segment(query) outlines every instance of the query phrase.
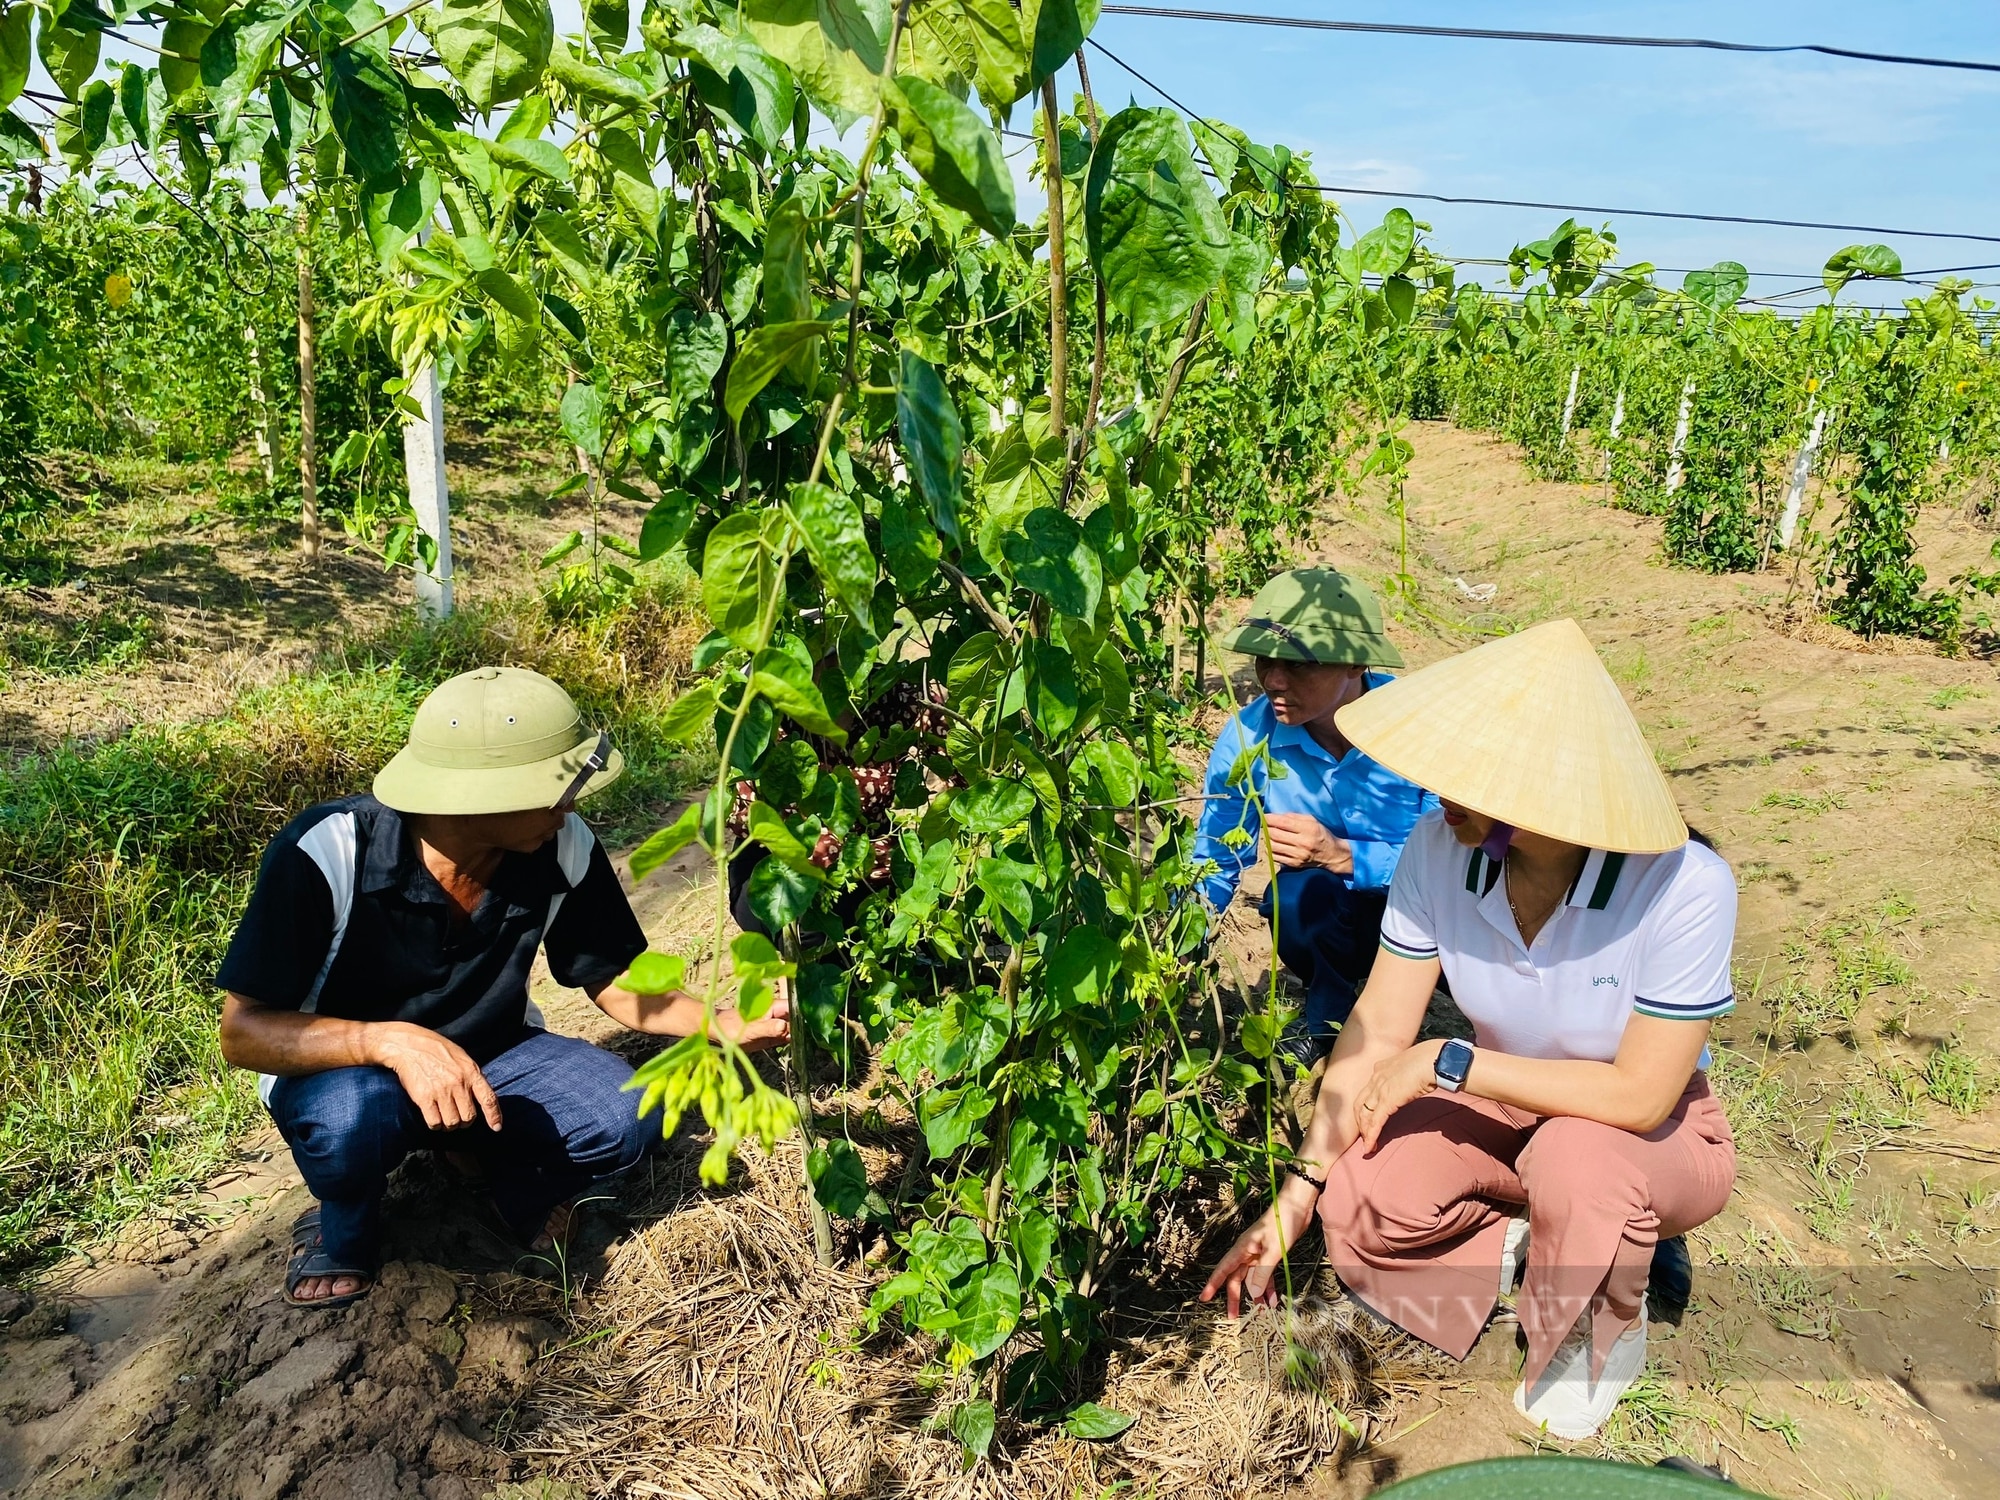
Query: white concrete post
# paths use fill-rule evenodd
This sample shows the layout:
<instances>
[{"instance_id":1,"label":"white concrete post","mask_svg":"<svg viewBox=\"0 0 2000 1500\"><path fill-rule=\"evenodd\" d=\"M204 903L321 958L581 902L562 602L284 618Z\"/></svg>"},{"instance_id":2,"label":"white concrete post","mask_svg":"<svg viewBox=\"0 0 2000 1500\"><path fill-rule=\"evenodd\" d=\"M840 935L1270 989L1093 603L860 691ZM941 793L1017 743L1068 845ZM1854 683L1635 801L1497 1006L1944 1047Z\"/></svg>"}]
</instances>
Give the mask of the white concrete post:
<instances>
[{"instance_id":1,"label":"white concrete post","mask_svg":"<svg viewBox=\"0 0 2000 1500\"><path fill-rule=\"evenodd\" d=\"M1561 429L1563 438L1567 439L1571 431L1578 390L1580 371L1580 365L1573 367L1562 417Z\"/></svg>"},{"instance_id":2,"label":"white concrete post","mask_svg":"<svg viewBox=\"0 0 2000 1500\"><path fill-rule=\"evenodd\" d=\"M1781 549L1789 548L1794 539L1803 500L1823 435L1827 412L1821 408L1814 411L1812 424L1796 455L1778 528L1778 544Z\"/></svg>"},{"instance_id":3,"label":"white concrete post","mask_svg":"<svg viewBox=\"0 0 2000 1500\"><path fill-rule=\"evenodd\" d=\"M267 489L276 485L276 468L272 432L273 397L254 324L245 324L244 335L251 376L251 399L253 422L253 438Z\"/></svg>"},{"instance_id":4,"label":"white concrete post","mask_svg":"<svg viewBox=\"0 0 2000 1500\"><path fill-rule=\"evenodd\" d=\"M436 543L436 564L427 570L420 554L413 559L415 591L419 612L431 620L446 617L453 612L453 574L449 497L445 465L441 388L435 364L427 359L408 373L408 394L421 410L421 417L406 421L403 430L405 460L411 506L421 529Z\"/></svg>"},{"instance_id":5,"label":"white concrete post","mask_svg":"<svg viewBox=\"0 0 2000 1500\"><path fill-rule=\"evenodd\" d=\"M1621 430L1625 407L1625 386L1621 383L1616 390L1614 406L1609 429L1609 437L1614 444L1618 438ZM1603 477L1608 482L1611 476L1613 457L1611 446L1606 446L1603 455Z\"/></svg>"},{"instance_id":6,"label":"white concrete post","mask_svg":"<svg viewBox=\"0 0 2000 1500\"><path fill-rule=\"evenodd\" d=\"M1677 491L1684 479L1683 457L1690 426L1692 399L1696 383L1691 376L1684 385L1679 406L1676 427L1670 450L1670 461L1665 483L1666 492L1671 495Z\"/></svg>"}]
</instances>

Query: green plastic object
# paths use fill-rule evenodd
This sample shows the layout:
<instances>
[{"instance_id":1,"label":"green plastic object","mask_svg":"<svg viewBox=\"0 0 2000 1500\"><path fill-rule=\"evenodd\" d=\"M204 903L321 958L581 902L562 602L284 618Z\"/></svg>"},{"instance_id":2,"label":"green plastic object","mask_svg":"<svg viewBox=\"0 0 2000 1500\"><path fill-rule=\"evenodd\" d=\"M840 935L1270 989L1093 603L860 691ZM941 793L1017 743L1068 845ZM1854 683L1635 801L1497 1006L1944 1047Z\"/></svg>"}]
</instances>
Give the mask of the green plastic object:
<instances>
[{"instance_id":1,"label":"green plastic object","mask_svg":"<svg viewBox=\"0 0 2000 1500\"><path fill-rule=\"evenodd\" d=\"M1419 1474L1378 1492L1380 1500L1536 1500L1729 1500L1760 1500L1757 1496L1733 1486L1672 1471L1583 1458L1526 1457L1489 1459Z\"/></svg>"}]
</instances>

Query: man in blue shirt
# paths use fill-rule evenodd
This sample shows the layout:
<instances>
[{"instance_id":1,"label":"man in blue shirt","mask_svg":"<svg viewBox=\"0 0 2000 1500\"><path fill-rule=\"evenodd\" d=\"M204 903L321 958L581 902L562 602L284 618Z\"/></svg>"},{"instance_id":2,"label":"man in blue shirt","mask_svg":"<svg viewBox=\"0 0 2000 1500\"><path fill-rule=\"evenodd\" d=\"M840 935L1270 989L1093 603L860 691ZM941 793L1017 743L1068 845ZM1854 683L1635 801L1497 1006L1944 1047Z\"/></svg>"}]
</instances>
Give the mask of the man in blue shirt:
<instances>
[{"instance_id":1,"label":"man in blue shirt","mask_svg":"<svg viewBox=\"0 0 2000 1500\"><path fill-rule=\"evenodd\" d=\"M1278 869L1259 911L1273 926L1279 958L1306 986L1305 1006L1279 1043L1280 1053L1307 1069L1327 1054L1373 963L1389 884L1412 826L1436 799L1350 746L1333 723L1338 708L1391 679L1377 668L1403 666L1402 656L1384 634L1380 606L1366 587L1329 568L1308 568L1277 575L1254 597L1246 623L1222 639L1224 647L1253 656L1263 695L1237 711L1225 725L1209 761L1195 856L1218 865L1201 890L1218 914L1233 900L1243 869L1264 859L1259 833Z\"/></svg>"}]
</instances>

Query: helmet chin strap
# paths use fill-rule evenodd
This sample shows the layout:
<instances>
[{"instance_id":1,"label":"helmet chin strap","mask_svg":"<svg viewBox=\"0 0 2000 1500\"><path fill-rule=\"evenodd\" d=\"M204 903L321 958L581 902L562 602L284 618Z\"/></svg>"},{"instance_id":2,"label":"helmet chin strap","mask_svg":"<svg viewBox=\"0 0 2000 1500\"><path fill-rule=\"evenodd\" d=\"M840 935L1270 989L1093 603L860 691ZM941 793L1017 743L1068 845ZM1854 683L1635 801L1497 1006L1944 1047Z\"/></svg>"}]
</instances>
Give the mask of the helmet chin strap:
<instances>
[{"instance_id":1,"label":"helmet chin strap","mask_svg":"<svg viewBox=\"0 0 2000 1500\"><path fill-rule=\"evenodd\" d=\"M1495 822L1486 838L1480 845L1480 849L1491 860L1497 863L1503 860L1510 846L1515 830L1512 825L1502 822Z\"/></svg>"}]
</instances>

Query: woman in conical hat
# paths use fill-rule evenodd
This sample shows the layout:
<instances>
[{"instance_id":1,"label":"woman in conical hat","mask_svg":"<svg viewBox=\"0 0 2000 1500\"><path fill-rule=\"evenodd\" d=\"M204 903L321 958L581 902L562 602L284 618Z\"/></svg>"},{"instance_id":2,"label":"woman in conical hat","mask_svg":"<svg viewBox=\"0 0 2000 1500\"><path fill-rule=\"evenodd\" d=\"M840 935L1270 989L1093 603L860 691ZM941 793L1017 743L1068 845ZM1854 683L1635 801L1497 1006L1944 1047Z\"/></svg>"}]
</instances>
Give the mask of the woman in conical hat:
<instances>
[{"instance_id":1,"label":"woman in conical hat","mask_svg":"<svg viewBox=\"0 0 2000 1500\"><path fill-rule=\"evenodd\" d=\"M1338 726L1357 748L1442 799L1411 835L1391 886L1379 954L1323 1077L1311 1125L1277 1201L1222 1259L1203 1296L1226 1290L1230 1310L1278 1294L1274 1268L1318 1213L1340 1279L1365 1306L1459 1359L1468 1353L1527 1253L1519 1310L1528 1353L1515 1403L1534 1421L1567 1438L1592 1433L1644 1367L1645 1297L1657 1243L1710 1219L1727 1203L1736 1164L1729 1129L1707 1080L1709 1025L1733 1006L1730 970L1737 893L1728 865L1689 834L1641 731L1580 628L1562 619L1477 648L1378 688L1341 710ZM1473 1042L1417 1039L1439 976L1474 1027Z\"/></svg>"}]
</instances>

